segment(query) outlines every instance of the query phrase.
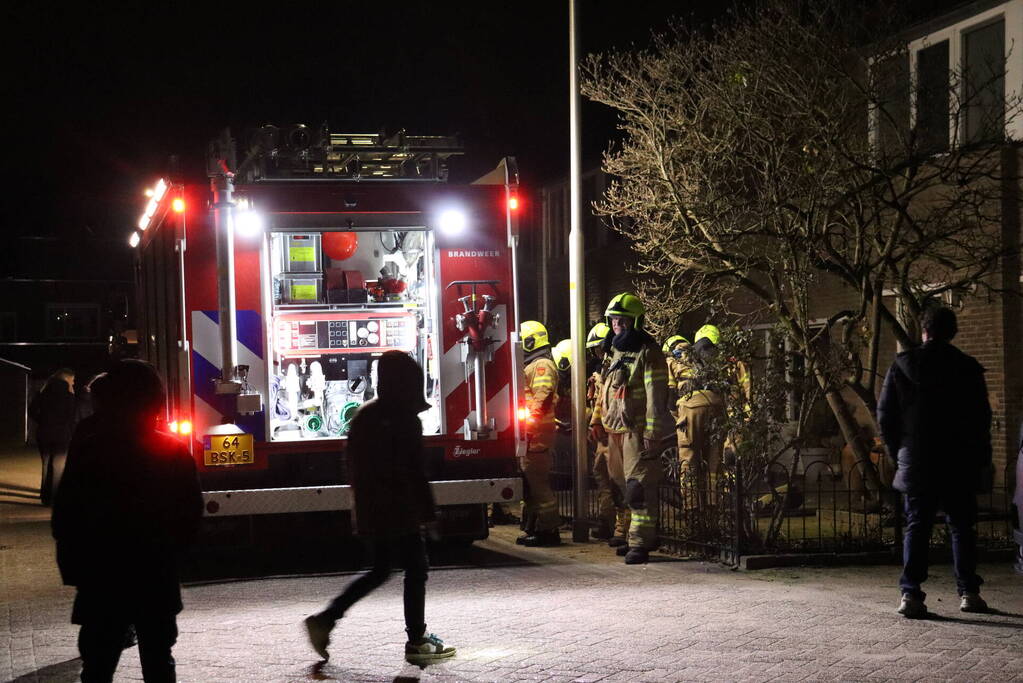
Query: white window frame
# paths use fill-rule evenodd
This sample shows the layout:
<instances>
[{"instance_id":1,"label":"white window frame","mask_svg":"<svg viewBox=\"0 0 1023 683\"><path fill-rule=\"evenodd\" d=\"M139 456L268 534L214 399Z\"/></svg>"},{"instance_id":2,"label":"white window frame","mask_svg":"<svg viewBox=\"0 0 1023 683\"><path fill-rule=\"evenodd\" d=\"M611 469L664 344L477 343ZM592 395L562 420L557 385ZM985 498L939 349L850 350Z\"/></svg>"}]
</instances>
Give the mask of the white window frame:
<instances>
[{"instance_id":1,"label":"white window frame","mask_svg":"<svg viewBox=\"0 0 1023 683\"><path fill-rule=\"evenodd\" d=\"M1022 94L1023 84L1023 0L1009 0L1009 1L927 34L909 43L910 75L911 88L910 95L910 126L916 122L916 90L918 54L921 50L947 40L949 44L949 74L962 74L965 34L1001 19L1004 23L1004 43L1008 58L1006 62L1005 85L1006 109L1005 116L1007 137L1014 140L1023 140L1023 116L1018 116L1011 122L1007 104ZM949 132L950 148L965 138L965 115L957 121L949 112ZM876 120L872 118L872 128L876 129ZM964 93L959 91L958 96L963 99ZM960 83L959 87L964 88L966 83Z\"/></svg>"}]
</instances>

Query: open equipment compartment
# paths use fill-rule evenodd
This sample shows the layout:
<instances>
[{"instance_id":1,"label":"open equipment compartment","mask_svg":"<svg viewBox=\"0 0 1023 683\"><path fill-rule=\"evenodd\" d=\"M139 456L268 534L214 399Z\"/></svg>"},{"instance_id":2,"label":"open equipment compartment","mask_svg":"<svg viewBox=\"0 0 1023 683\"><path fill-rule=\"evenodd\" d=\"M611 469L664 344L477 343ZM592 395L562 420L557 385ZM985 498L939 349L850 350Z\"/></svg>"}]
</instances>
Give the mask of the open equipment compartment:
<instances>
[{"instance_id":1,"label":"open equipment compartment","mask_svg":"<svg viewBox=\"0 0 1023 683\"><path fill-rule=\"evenodd\" d=\"M269 232L269 265L272 294L271 349L267 435L271 441L288 441L345 438L358 406L376 396L376 360L384 351L408 352L424 369L423 393L431 407L420 415L425 435L441 433L441 401L437 369L431 350L436 347L436 293L430 279L432 235L427 228L288 230L286 226Z\"/></svg>"}]
</instances>

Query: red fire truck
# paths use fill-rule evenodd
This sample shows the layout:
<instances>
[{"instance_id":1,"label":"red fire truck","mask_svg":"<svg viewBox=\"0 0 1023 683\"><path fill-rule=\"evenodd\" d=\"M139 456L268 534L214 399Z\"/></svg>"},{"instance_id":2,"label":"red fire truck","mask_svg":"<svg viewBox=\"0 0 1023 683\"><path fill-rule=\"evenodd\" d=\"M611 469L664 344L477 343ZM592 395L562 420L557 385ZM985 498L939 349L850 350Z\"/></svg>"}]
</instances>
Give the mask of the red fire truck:
<instances>
[{"instance_id":1,"label":"red fire truck","mask_svg":"<svg viewBox=\"0 0 1023 683\"><path fill-rule=\"evenodd\" d=\"M157 181L131 240L138 252L139 336L142 355L160 369L169 385L168 427L187 438L200 471L208 518L352 510L354 497L347 483L344 447L349 423L360 405L375 396L376 358L389 349L409 353L424 369L425 385L408 389L422 393L431 407L422 413L427 470L447 534L471 539L487 536L485 504L520 500L522 487L517 464L526 437L519 427L521 359L516 303L517 171L513 158L504 159L491 173L466 186L447 182L447 159L463 152L456 137L336 133L297 126L253 130L245 145L237 145L227 131L210 145L207 186Z\"/></svg>"}]
</instances>

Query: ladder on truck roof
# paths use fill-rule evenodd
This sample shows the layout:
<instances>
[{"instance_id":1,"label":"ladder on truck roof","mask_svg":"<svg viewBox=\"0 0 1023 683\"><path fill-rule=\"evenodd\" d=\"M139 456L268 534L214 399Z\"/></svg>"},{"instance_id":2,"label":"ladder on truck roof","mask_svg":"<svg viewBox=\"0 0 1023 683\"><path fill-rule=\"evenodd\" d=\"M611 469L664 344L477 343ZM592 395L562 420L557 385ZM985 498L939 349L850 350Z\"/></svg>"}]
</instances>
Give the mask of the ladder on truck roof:
<instances>
[{"instance_id":1,"label":"ladder on truck roof","mask_svg":"<svg viewBox=\"0 0 1023 683\"><path fill-rule=\"evenodd\" d=\"M356 181L413 180L436 182L446 182L448 175L447 160L452 156L464 154L463 146L457 136L437 136L409 135L402 130L390 136L379 133L332 133L324 126L315 130L302 125L282 127L264 126L250 133L242 162L236 175L241 182L351 180Z\"/></svg>"}]
</instances>

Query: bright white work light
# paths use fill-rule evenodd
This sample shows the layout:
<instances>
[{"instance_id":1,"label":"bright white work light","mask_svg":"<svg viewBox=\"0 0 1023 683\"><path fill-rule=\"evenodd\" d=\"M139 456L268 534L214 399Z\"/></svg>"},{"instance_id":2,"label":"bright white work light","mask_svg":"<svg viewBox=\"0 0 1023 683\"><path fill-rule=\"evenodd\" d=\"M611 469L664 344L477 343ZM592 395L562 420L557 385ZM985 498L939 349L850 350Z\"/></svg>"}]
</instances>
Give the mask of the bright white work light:
<instances>
[{"instance_id":1,"label":"bright white work light","mask_svg":"<svg viewBox=\"0 0 1023 683\"><path fill-rule=\"evenodd\" d=\"M245 237L252 237L261 234L264 228L264 223L262 215L254 210L245 210L241 211L235 211L234 218L236 232Z\"/></svg>"},{"instance_id":2,"label":"bright white work light","mask_svg":"<svg viewBox=\"0 0 1023 683\"><path fill-rule=\"evenodd\" d=\"M132 233L129 239L129 245L133 248L137 247L140 241L140 235L137 231Z\"/></svg>"},{"instance_id":3,"label":"bright white work light","mask_svg":"<svg viewBox=\"0 0 1023 683\"><path fill-rule=\"evenodd\" d=\"M453 209L442 211L438 218L438 224L441 231L448 235L456 235L461 233L466 229L468 221L465 213L461 211Z\"/></svg>"}]
</instances>

